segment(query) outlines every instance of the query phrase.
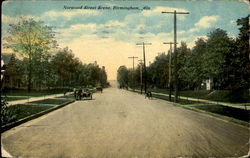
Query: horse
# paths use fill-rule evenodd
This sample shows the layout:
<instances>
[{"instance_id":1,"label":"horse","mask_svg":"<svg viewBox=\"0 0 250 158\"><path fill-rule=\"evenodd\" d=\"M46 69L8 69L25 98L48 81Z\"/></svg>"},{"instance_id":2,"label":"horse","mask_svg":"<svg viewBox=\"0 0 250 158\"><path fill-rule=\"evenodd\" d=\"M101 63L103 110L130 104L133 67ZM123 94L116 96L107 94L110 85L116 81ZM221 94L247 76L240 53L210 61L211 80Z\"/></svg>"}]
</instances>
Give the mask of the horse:
<instances>
[{"instance_id":1,"label":"horse","mask_svg":"<svg viewBox=\"0 0 250 158\"><path fill-rule=\"evenodd\" d=\"M103 92L103 88L100 86L101 87L97 87L96 90L101 92L102 93Z\"/></svg>"}]
</instances>

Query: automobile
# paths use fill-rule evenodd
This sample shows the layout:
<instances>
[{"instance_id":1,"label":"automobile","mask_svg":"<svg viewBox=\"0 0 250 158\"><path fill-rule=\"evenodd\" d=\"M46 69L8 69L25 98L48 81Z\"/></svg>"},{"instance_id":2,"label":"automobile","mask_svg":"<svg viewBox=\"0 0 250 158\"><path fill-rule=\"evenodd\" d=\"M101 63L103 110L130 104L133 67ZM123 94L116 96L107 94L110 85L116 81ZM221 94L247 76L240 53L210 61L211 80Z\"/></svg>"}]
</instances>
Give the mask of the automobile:
<instances>
[{"instance_id":1,"label":"automobile","mask_svg":"<svg viewBox=\"0 0 250 158\"><path fill-rule=\"evenodd\" d=\"M83 100L84 98L89 99L93 100L92 99L92 97L93 91L92 93L91 89L86 88L84 89L83 90L81 94L81 95L80 99L82 96Z\"/></svg>"}]
</instances>

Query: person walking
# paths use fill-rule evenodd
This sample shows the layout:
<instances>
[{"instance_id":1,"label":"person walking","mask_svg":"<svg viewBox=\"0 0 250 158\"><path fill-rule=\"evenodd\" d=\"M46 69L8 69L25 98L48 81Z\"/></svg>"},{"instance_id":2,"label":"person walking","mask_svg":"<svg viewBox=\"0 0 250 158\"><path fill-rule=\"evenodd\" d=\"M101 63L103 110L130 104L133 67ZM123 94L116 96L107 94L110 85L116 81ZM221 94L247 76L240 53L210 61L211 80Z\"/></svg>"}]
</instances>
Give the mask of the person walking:
<instances>
[{"instance_id":1,"label":"person walking","mask_svg":"<svg viewBox=\"0 0 250 158\"><path fill-rule=\"evenodd\" d=\"M73 88L74 96L75 100L77 100L77 93L76 88Z\"/></svg>"},{"instance_id":2,"label":"person walking","mask_svg":"<svg viewBox=\"0 0 250 158\"><path fill-rule=\"evenodd\" d=\"M82 96L82 91L81 87L78 91L78 100L81 100Z\"/></svg>"}]
</instances>

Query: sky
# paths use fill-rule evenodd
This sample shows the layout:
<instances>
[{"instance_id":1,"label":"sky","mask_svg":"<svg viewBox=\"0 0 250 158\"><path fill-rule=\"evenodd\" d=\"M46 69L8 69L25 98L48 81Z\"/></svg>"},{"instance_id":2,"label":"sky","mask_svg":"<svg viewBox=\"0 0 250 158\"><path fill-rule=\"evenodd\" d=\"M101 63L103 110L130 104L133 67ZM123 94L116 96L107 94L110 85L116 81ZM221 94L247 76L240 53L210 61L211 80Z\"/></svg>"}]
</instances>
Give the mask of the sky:
<instances>
[{"instance_id":1,"label":"sky","mask_svg":"<svg viewBox=\"0 0 250 158\"><path fill-rule=\"evenodd\" d=\"M201 37L205 38L208 33L217 28L220 28L227 31L228 35L235 38L239 32L236 20L240 18L245 17L249 14L249 3L243 0L219 0L215 1L211 0L204 1L188 0L180 0L176 1L160 0L153 1L147 0L142 1L120 0L111 0L93 1L89 0L83 1L32 1L6 1L2 3L2 37L7 36L8 25L17 22L21 16L43 21L47 25L52 26L57 33L56 38L60 48L68 47L83 63L93 63L95 60L101 66L105 66L110 81L116 79L117 69L122 65L132 68L132 60L127 57L135 56L142 60L142 47L135 44L137 43L146 42L153 44L146 46L146 65L154 61L155 56L161 53L168 51L170 45L164 45L163 42L172 42L174 37L173 31L173 14L162 14L161 11L172 11L189 12L189 14L183 14L177 15L177 42L186 42L189 48L193 47L197 38ZM139 63L136 58L135 66Z\"/></svg>"}]
</instances>

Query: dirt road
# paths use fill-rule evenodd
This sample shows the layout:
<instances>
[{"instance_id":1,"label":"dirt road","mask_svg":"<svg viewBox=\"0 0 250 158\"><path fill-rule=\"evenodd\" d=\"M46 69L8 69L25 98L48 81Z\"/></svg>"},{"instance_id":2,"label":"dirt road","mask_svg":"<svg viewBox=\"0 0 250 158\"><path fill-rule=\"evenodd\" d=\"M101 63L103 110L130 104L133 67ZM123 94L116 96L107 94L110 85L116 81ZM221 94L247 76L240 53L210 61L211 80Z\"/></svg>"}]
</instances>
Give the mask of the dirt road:
<instances>
[{"instance_id":1,"label":"dirt road","mask_svg":"<svg viewBox=\"0 0 250 158\"><path fill-rule=\"evenodd\" d=\"M210 116L171 105L165 101L156 99L151 100L147 99L140 95L114 88L108 88L102 93L93 94L94 100L78 101L65 107L22 125L16 128L2 134L2 141L5 149L13 156L32 157L73 157L96 158L144 158L187 157L236 157L248 154L249 144L249 130L246 128Z\"/></svg>"}]
</instances>

